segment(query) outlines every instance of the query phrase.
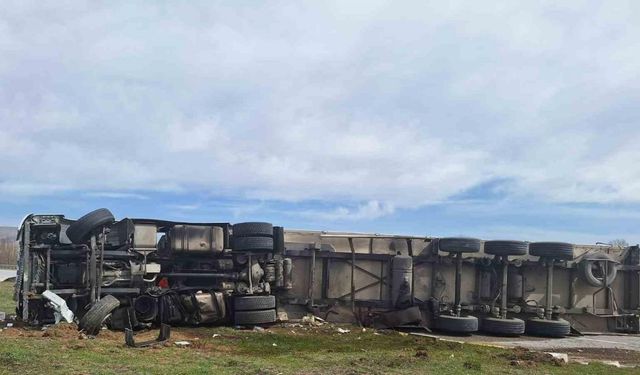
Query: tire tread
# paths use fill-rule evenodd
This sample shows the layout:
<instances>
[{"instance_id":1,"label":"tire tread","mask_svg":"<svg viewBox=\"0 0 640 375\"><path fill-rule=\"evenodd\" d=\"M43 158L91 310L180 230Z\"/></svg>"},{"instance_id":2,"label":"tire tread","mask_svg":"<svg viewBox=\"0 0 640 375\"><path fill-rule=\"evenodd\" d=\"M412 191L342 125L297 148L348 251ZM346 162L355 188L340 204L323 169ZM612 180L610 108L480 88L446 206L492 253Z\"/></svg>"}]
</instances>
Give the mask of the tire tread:
<instances>
[{"instance_id":1,"label":"tire tread","mask_svg":"<svg viewBox=\"0 0 640 375\"><path fill-rule=\"evenodd\" d=\"M111 295L106 295L93 305L87 313L80 319L79 328L89 335L97 335L101 329L104 319L121 304L118 299Z\"/></svg>"}]
</instances>

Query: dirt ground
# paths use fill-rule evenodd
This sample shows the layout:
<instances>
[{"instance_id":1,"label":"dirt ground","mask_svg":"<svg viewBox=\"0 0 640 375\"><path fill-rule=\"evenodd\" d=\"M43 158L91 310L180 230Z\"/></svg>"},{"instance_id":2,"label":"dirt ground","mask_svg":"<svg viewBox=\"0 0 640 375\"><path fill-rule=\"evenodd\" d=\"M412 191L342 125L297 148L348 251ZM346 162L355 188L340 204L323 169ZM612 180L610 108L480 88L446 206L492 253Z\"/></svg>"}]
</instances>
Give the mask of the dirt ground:
<instances>
[{"instance_id":1,"label":"dirt ground","mask_svg":"<svg viewBox=\"0 0 640 375\"><path fill-rule=\"evenodd\" d=\"M45 365L49 373L81 374L90 373L179 373L322 374L340 375L345 374L429 373L446 374L471 373L524 374L572 374L577 372L588 374L637 373L636 368L618 368L595 363L588 365L566 364L541 351L519 347L504 349L459 341L457 337L419 336L389 330L379 331L352 326L283 324L263 329L236 329L224 327L173 328L170 341L140 350L126 347L123 333L103 329L95 339L78 332L76 324L60 324L42 328L11 327L0 330L0 373L41 373ZM614 359L627 364L640 363L637 351L618 351L613 355L606 351L575 349L567 352L573 358L587 357L591 362L595 359ZM137 341L151 340L157 336L157 329L136 334Z\"/></svg>"},{"instance_id":2,"label":"dirt ground","mask_svg":"<svg viewBox=\"0 0 640 375\"><path fill-rule=\"evenodd\" d=\"M262 329L237 329L226 327L172 328L171 337L167 342L147 348L130 348L125 345L123 333L103 329L96 338L89 337L78 331L76 324L62 324L46 327L21 327L20 322L0 321L0 374L39 374L45 372L52 374L150 374L162 373L183 374L384 374L431 373L441 375L466 373L527 374L634 374L640 372L636 365L640 364L640 339L631 336L611 337L573 338L554 340L521 337L516 340L481 336L454 337L434 334L418 335L390 330L378 330L346 325L285 323ZM157 336L158 329L136 333L136 341L151 340ZM545 353L547 351L567 353L572 361L566 364ZM11 285L0 282L0 292L5 292L5 305L10 306ZM617 361L628 368L617 368L597 361Z\"/></svg>"}]
</instances>

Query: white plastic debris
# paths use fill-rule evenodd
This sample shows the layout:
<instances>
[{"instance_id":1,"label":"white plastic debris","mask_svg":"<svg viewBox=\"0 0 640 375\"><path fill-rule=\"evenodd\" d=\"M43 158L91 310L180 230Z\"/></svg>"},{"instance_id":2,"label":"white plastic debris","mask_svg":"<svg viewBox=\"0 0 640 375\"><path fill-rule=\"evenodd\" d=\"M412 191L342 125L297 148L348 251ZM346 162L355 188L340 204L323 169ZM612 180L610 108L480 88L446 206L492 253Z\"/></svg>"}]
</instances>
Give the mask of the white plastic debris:
<instances>
[{"instance_id":1,"label":"white plastic debris","mask_svg":"<svg viewBox=\"0 0 640 375\"><path fill-rule=\"evenodd\" d=\"M273 348L274 347L275 347L279 346L275 343L272 343Z\"/></svg>"},{"instance_id":2,"label":"white plastic debris","mask_svg":"<svg viewBox=\"0 0 640 375\"><path fill-rule=\"evenodd\" d=\"M13 323L7 323L6 326L8 328L13 327Z\"/></svg>"},{"instance_id":3,"label":"white plastic debris","mask_svg":"<svg viewBox=\"0 0 640 375\"><path fill-rule=\"evenodd\" d=\"M350 331L349 329L337 328L337 331L341 334L349 333Z\"/></svg>"},{"instance_id":4,"label":"white plastic debris","mask_svg":"<svg viewBox=\"0 0 640 375\"><path fill-rule=\"evenodd\" d=\"M0 311L0 321L4 321L6 318L6 313L2 311Z\"/></svg>"},{"instance_id":5,"label":"white plastic debris","mask_svg":"<svg viewBox=\"0 0 640 375\"><path fill-rule=\"evenodd\" d=\"M213 338L219 337L222 335L215 333L217 334L213 334L212 337Z\"/></svg>"},{"instance_id":6,"label":"white plastic debris","mask_svg":"<svg viewBox=\"0 0 640 375\"><path fill-rule=\"evenodd\" d=\"M565 363L569 363L567 362L569 361L568 354L564 353L560 353L549 352L545 353L548 354L552 356L553 358L561 361Z\"/></svg>"},{"instance_id":7,"label":"white plastic debris","mask_svg":"<svg viewBox=\"0 0 640 375\"><path fill-rule=\"evenodd\" d=\"M66 301L53 292L47 290L42 293L42 296L48 300L50 305L53 306L56 325L63 317L67 323L72 323L74 316L73 312L67 307Z\"/></svg>"},{"instance_id":8,"label":"white plastic debris","mask_svg":"<svg viewBox=\"0 0 640 375\"><path fill-rule=\"evenodd\" d=\"M301 319L301 323L309 325L319 326L324 324L324 320L321 319L312 315L306 315Z\"/></svg>"},{"instance_id":9,"label":"white plastic debris","mask_svg":"<svg viewBox=\"0 0 640 375\"><path fill-rule=\"evenodd\" d=\"M287 312L283 311L277 311L277 320L281 322L285 322L289 320Z\"/></svg>"},{"instance_id":10,"label":"white plastic debris","mask_svg":"<svg viewBox=\"0 0 640 375\"><path fill-rule=\"evenodd\" d=\"M190 345L191 343L187 341L176 341L174 344L179 347L186 347Z\"/></svg>"}]
</instances>

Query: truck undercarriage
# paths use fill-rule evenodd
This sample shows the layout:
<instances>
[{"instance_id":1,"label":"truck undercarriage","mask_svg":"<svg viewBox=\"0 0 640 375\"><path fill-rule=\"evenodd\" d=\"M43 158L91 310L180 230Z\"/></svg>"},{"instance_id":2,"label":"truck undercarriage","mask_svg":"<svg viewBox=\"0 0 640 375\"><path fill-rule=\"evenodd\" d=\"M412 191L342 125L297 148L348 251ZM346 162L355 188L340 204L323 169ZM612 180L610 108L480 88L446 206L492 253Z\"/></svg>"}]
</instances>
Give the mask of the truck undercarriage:
<instances>
[{"instance_id":1,"label":"truck undercarriage","mask_svg":"<svg viewBox=\"0 0 640 375\"><path fill-rule=\"evenodd\" d=\"M525 334L558 337L585 331L639 333L640 295L640 249L637 245L621 249L598 246L580 246L558 242L486 241L470 238L443 238L289 230L266 223L190 223L145 219L115 219L107 209L98 209L75 221L60 215L29 215L22 223L18 236L20 251L15 293L17 317L30 324L48 324L64 319L75 319L87 334L97 334L104 322L113 330L135 329L147 326L225 324L248 326L298 319L310 313L327 320L390 327L417 325L454 333L472 333L479 330L499 335L514 336Z\"/></svg>"}]
</instances>

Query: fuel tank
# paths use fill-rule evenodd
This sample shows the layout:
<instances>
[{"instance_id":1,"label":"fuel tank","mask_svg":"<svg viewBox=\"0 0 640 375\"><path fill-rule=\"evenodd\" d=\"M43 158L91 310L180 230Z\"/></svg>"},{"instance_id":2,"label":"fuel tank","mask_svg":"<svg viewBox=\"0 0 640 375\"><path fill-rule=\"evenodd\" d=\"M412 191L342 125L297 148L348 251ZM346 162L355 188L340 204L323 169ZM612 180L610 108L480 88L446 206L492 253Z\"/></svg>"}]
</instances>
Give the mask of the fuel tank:
<instances>
[{"instance_id":1,"label":"fuel tank","mask_svg":"<svg viewBox=\"0 0 640 375\"><path fill-rule=\"evenodd\" d=\"M204 255L209 254L214 255L223 252L224 240L223 230L221 227L213 226L183 225L176 225L168 232L167 239L168 248L173 254L192 255Z\"/></svg>"}]
</instances>

